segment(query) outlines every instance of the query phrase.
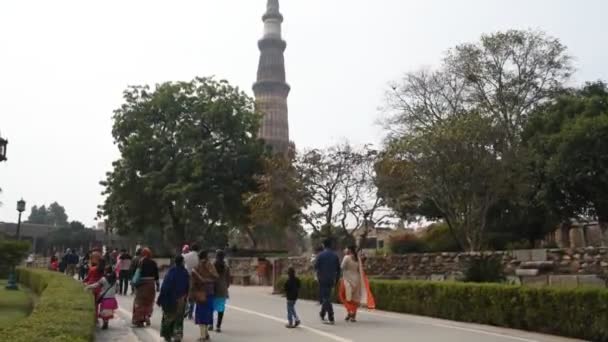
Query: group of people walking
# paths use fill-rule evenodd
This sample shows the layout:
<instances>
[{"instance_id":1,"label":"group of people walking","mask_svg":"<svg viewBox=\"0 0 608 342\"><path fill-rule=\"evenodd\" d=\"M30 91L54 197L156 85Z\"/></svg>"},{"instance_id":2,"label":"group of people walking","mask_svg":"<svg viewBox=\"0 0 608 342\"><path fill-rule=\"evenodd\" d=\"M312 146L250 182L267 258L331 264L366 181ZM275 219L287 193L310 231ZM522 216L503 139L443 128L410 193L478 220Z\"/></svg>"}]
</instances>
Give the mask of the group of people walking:
<instances>
[{"instance_id":1,"label":"group of people walking","mask_svg":"<svg viewBox=\"0 0 608 342\"><path fill-rule=\"evenodd\" d=\"M338 287L338 298L346 310L345 322L356 322L358 309L363 306L371 310L375 309L375 300L371 291L368 280L363 268L363 261L359 252L355 246L348 247L344 252L344 257L341 263L338 255L331 248L331 240L325 240L323 244L323 249L319 251L312 261L314 265L315 274L319 287L319 303L321 307L319 315L322 322L329 325L335 325L335 315L331 299L333 291ZM287 301L287 328L295 328L302 324L295 308L301 285L300 279L296 275L294 268L290 267L287 272L288 278L283 288Z\"/></svg>"},{"instance_id":2,"label":"group of people walking","mask_svg":"<svg viewBox=\"0 0 608 342\"><path fill-rule=\"evenodd\" d=\"M221 332L230 281L230 270L225 261L225 253L220 250L216 252L214 263L210 260L206 251L200 251L196 244L191 247L185 245L181 255L176 256L161 285L159 278L159 269L157 264L152 258L152 251L148 248L137 249L134 259L123 253L113 265L108 263L98 250L91 253L88 276L83 280L87 288L93 291L96 304L96 316L103 321L102 329L107 329L109 320L113 318L114 312L118 307L116 293L126 295L128 287L125 281L130 282L134 289L134 296L132 315L132 323L134 327L149 327L155 304L162 308L161 336L167 341L181 341L183 334L183 325L186 318L193 319L200 328L200 341L210 340L210 331ZM214 312L217 312L217 322L214 326Z\"/></svg>"},{"instance_id":3,"label":"group of people walking","mask_svg":"<svg viewBox=\"0 0 608 342\"><path fill-rule=\"evenodd\" d=\"M358 308L363 306L369 309L375 309L375 301L370 288L368 280L363 268L363 262L359 252L355 246L348 247L344 252L345 255L341 263L338 256L331 248L331 240L327 240L323 242L324 250L318 254L314 262L314 267L319 285L319 299L321 306L320 317L323 322L330 325L335 324L335 316L331 299L332 293L338 284L338 298L345 308L347 313L344 321L351 322L356 322Z\"/></svg>"},{"instance_id":4,"label":"group of people walking","mask_svg":"<svg viewBox=\"0 0 608 342\"><path fill-rule=\"evenodd\" d=\"M183 247L181 256L176 257L175 267L170 270L163 282L163 287L157 303L163 307L163 317L161 325L161 336L169 341L172 336L178 340L181 338L184 317L194 320L195 324L200 327L200 341L206 341L210 339L210 330L221 334L227 298L229 298L230 276L230 269L225 260L225 254L223 250L216 251L214 263L210 259L207 251L199 251L197 244L191 247L187 245ZM214 326L214 313L217 313L217 320Z\"/></svg>"},{"instance_id":5,"label":"group of people walking","mask_svg":"<svg viewBox=\"0 0 608 342\"><path fill-rule=\"evenodd\" d=\"M213 262L206 251L202 251L195 245L184 246L180 255L176 256L161 285L159 277L159 269L149 248L138 248L133 258L125 251L109 259L98 250L92 251L89 256L88 272L83 281L87 288L93 291L95 300L96 316L103 321L102 329L106 329L118 306L116 295L126 295L130 284L135 295L133 303L132 322L134 327L149 327L155 304L162 308L161 335L166 341L181 341L183 335L184 319L191 319L200 329L200 341L209 341L211 331L221 333L230 285L230 269L225 260L225 253L221 250L216 251ZM345 255L341 262L338 256L331 248L331 241L324 241L324 250L319 253L314 261L314 267L319 286L320 317L324 324L335 325L335 315L331 300L333 291L338 287L338 298L346 308L346 322L356 322L358 308L362 306L373 309L375 304L359 253L355 247L350 247L345 250ZM301 322L296 310L301 284L293 268L289 268L284 290L287 298L287 328L297 328Z\"/></svg>"}]
</instances>

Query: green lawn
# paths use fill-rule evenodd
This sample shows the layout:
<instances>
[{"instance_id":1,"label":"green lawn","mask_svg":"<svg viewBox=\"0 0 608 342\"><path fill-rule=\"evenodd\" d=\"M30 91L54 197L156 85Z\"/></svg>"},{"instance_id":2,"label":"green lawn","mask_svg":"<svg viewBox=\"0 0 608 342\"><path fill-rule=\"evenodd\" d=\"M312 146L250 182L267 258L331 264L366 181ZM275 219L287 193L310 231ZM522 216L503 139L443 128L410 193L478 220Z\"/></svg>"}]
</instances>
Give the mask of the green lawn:
<instances>
[{"instance_id":1,"label":"green lawn","mask_svg":"<svg viewBox=\"0 0 608 342\"><path fill-rule=\"evenodd\" d=\"M28 290L24 290L21 285L19 291L11 291L5 289L6 284L6 280L0 280L0 328L7 326L19 320L28 316L32 307L32 298Z\"/></svg>"}]
</instances>

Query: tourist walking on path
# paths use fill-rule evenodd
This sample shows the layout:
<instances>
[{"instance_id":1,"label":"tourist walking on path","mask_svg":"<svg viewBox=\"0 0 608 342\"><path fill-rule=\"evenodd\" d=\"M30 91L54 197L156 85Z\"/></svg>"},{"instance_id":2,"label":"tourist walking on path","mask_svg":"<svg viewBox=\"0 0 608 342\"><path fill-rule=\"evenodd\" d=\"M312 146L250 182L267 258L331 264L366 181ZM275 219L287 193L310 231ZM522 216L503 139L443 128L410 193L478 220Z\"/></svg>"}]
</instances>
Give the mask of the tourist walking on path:
<instances>
[{"instance_id":1,"label":"tourist walking on path","mask_svg":"<svg viewBox=\"0 0 608 342\"><path fill-rule=\"evenodd\" d=\"M218 275L218 279L216 283L215 290L213 309L217 314L217 319L216 332L221 333L226 303L229 296L229 290L231 279L230 269L225 260L225 254L223 250L218 250L216 253L216 259L214 265ZM212 330L213 326L211 326Z\"/></svg>"},{"instance_id":2,"label":"tourist walking on path","mask_svg":"<svg viewBox=\"0 0 608 342\"><path fill-rule=\"evenodd\" d=\"M142 251L142 257L136 270L134 275L135 297L133 306L132 323L137 327L142 327L145 325L150 325L150 319L153 313L154 304L157 290L159 289L159 273L157 264L152 258L152 254L149 248L144 248Z\"/></svg>"},{"instance_id":3,"label":"tourist walking on path","mask_svg":"<svg viewBox=\"0 0 608 342\"><path fill-rule=\"evenodd\" d=\"M88 272L88 268L89 258L90 252L86 252L79 260L78 269L78 277L79 281L83 281L86 276Z\"/></svg>"},{"instance_id":4,"label":"tourist walking on path","mask_svg":"<svg viewBox=\"0 0 608 342\"><path fill-rule=\"evenodd\" d=\"M57 257L53 255L50 260L49 269L51 271L53 271L58 272L59 268L59 264L58 259Z\"/></svg>"},{"instance_id":5,"label":"tourist walking on path","mask_svg":"<svg viewBox=\"0 0 608 342\"><path fill-rule=\"evenodd\" d=\"M182 249L182 254L184 257L184 263L186 269L190 275L190 281L192 282L192 270L198 266L199 262L199 258L198 254L199 252L199 248L198 244L194 243L191 247L184 245ZM188 298L188 306L186 315L188 319L192 320L194 311L195 303L194 298ZM192 283L191 287L192 289Z\"/></svg>"},{"instance_id":6,"label":"tourist walking on path","mask_svg":"<svg viewBox=\"0 0 608 342\"><path fill-rule=\"evenodd\" d=\"M156 303L162 308L161 335L166 341L181 341L183 337L183 330L184 314L186 309L189 286L190 282L188 273L184 266L184 256L178 255L175 259L175 264L168 271L163 280L159 295Z\"/></svg>"},{"instance_id":7,"label":"tourist walking on path","mask_svg":"<svg viewBox=\"0 0 608 342\"><path fill-rule=\"evenodd\" d=\"M333 325L335 322L333 307L331 301L331 295L340 277L340 262L339 258L331 248L331 240L328 239L323 242L324 251L319 254L315 261L314 268L316 272L320 292L319 293L321 305L321 309L320 316L322 321L327 324ZM327 314L327 322L325 319Z\"/></svg>"},{"instance_id":8,"label":"tourist walking on path","mask_svg":"<svg viewBox=\"0 0 608 342\"><path fill-rule=\"evenodd\" d=\"M87 286L86 289L93 289L100 294L96 297L96 311L99 315L97 317L102 319L103 322L102 329L107 329L108 327L109 320L114 317L114 311L119 308L115 297L116 293L116 283L117 279L115 274L109 265L105 267L104 276L98 281Z\"/></svg>"},{"instance_id":9,"label":"tourist walking on path","mask_svg":"<svg viewBox=\"0 0 608 342\"><path fill-rule=\"evenodd\" d=\"M79 258L77 254L73 250L69 249L67 249L65 257L64 257L66 265L66 274L71 277L73 277L76 273L76 268L78 264L79 260Z\"/></svg>"},{"instance_id":10,"label":"tourist walking on path","mask_svg":"<svg viewBox=\"0 0 608 342\"><path fill-rule=\"evenodd\" d=\"M127 295L129 285L131 264L132 262L132 258L124 248L121 252L117 266L117 271L119 278L119 294Z\"/></svg>"},{"instance_id":11,"label":"tourist walking on path","mask_svg":"<svg viewBox=\"0 0 608 342\"><path fill-rule=\"evenodd\" d=\"M204 251L199 253L199 265L192 270L192 286L190 296L196 303L195 318L195 322L200 328L201 337L199 341L209 341L209 336L208 327L213 325L213 307L215 283L219 277L214 265L209 261L207 253Z\"/></svg>"},{"instance_id":12,"label":"tourist walking on path","mask_svg":"<svg viewBox=\"0 0 608 342\"><path fill-rule=\"evenodd\" d=\"M296 302L299 296L299 292L301 285L300 279L296 277L295 269L293 267L289 267L288 272L288 278L285 284L284 291L286 295L287 303L287 315L288 321L287 328L294 328L299 326L301 322L296 312L295 307Z\"/></svg>"},{"instance_id":13,"label":"tourist walking on path","mask_svg":"<svg viewBox=\"0 0 608 342\"><path fill-rule=\"evenodd\" d=\"M356 322L357 312L360 305L365 305L370 309L374 309L375 305L373 297L369 288L369 283L365 275L361 258L359 258L357 250L355 246L351 246L346 249L341 267L342 271L342 279L339 285L339 292L338 296L341 302L347 311L346 322Z\"/></svg>"},{"instance_id":14,"label":"tourist walking on path","mask_svg":"<svg viewBox=\"0 0 608 342\"><path fill-rule=\"evenodd\" d=\"M129 278L132 280L139 265L141 260L142 254L142 248L138 247L135 252L135 256L132 260L130 269L129 270ZM132 296L135 292L135 287L131 282L131 294Z\"/></svg>"},{"instance_id":15,"label":"tourist walking on path","mask_svg":"<svg viewBox=\"0 0 608 342\"><path fill-rule=\"evenodd\" d=\"M85 285L91 285L96 283L102 279L103 275L103 270L101 254L97 251L92 251L90 261L91 265L89 266L87 275L83 281ZM101 288L95 288L93 292L95 304L98 300L101 293ZM98 306L95 305L95 317L99 316Z\"/></svg>"}]
</instances>

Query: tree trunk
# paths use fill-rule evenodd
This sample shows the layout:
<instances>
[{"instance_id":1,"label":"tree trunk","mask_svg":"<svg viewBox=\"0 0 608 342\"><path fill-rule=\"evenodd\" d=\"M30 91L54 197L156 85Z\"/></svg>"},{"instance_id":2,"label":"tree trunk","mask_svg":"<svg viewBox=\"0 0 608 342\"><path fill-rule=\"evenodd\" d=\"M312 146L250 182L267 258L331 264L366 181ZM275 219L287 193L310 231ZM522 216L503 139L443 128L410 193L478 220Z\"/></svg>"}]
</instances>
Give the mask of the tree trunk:
<instances>
[{"instance_id":1,"label":"tree trunk","mask_svg":"<svg viewBox=\"0 0 608 342\"><path fill-rule=\"evenodd\" d=\"M178 216L172 203L169 203L169 214L174 235L176 244L179 245L183 244L185 241L185 225Z\"/></svg>"},{"instance_id":2,"label":"tree trunk","mask_svg":"<svg viewBox=\"0 0 608 342\"><path fill-rule=\"evenodd\" d=\"M608 229L608 221L604 221L602 220L598 222L600 229L600 239L602 248L607 246L607 243L606 238L607 240L606 232Z\"/></svg>"},{"instance_id":3,"label":"tree trunk","mask_svg":"<svg viewBox=\"0 0 608 342\"><path fill-rule=\"evenodd\" d=\"M562 223L560 226L560 240L559 247L562 248L570 248L570 238L569 234L570 228L570 224L568 223Z\"/></svg>"},{"instance_id":4,"label":"tree trunk","mask_svg":"<svg viewBox=\"0 0 608 342\"><path fill-rule=\"evenodd\" d=\"M257 250L258 244L257 240L254 235L253 231L250 227L246 227L245 230L245 231L247 235L250 239L254 250Z\"/></svg>"}]
</instances>

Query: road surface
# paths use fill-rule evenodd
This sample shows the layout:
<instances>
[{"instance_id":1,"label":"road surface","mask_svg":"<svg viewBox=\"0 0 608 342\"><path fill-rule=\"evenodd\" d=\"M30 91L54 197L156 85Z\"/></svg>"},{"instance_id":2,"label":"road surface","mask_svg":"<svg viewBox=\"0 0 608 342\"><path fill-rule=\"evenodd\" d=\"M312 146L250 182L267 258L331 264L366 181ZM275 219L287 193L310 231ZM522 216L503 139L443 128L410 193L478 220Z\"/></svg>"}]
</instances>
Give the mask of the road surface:
<instances>
[{"instance_id":1,"label":"road surface","mask_svg":"<svg viewBox=\"0 0 608 342\"><path fill-rule=\"evenodd\" d=\"M566 342L575 340L479 325L460 323L416 316L398 314L377 311L373 312L361 311L357 323L349 323L339 320L335 326L322 325L318 317L319 305L310 301L298 301L297 310L303 325L297 329L285 329L286 299L270 294L271 288L241 287L232 287L231 297L224 321L223 331L220 335L212 333L212 340L223 342L340 342L360 342L426 341L479 342L491 341L500 342ZM117 319L111 321L109 330L97 332L97 341L102 342L118 341L135 342L147 341L154 342L163 341L159 334L160 322L162 314L159 308L155 308L151 328L132 329L129 325L133 296L119 296L120 308ZM199 336L199 329L190 321L186 321L184 329L184 342L196 341ZM344 309L340 306L335 306L338 319L344 317Z\"/></svg>"}]
</instances>

